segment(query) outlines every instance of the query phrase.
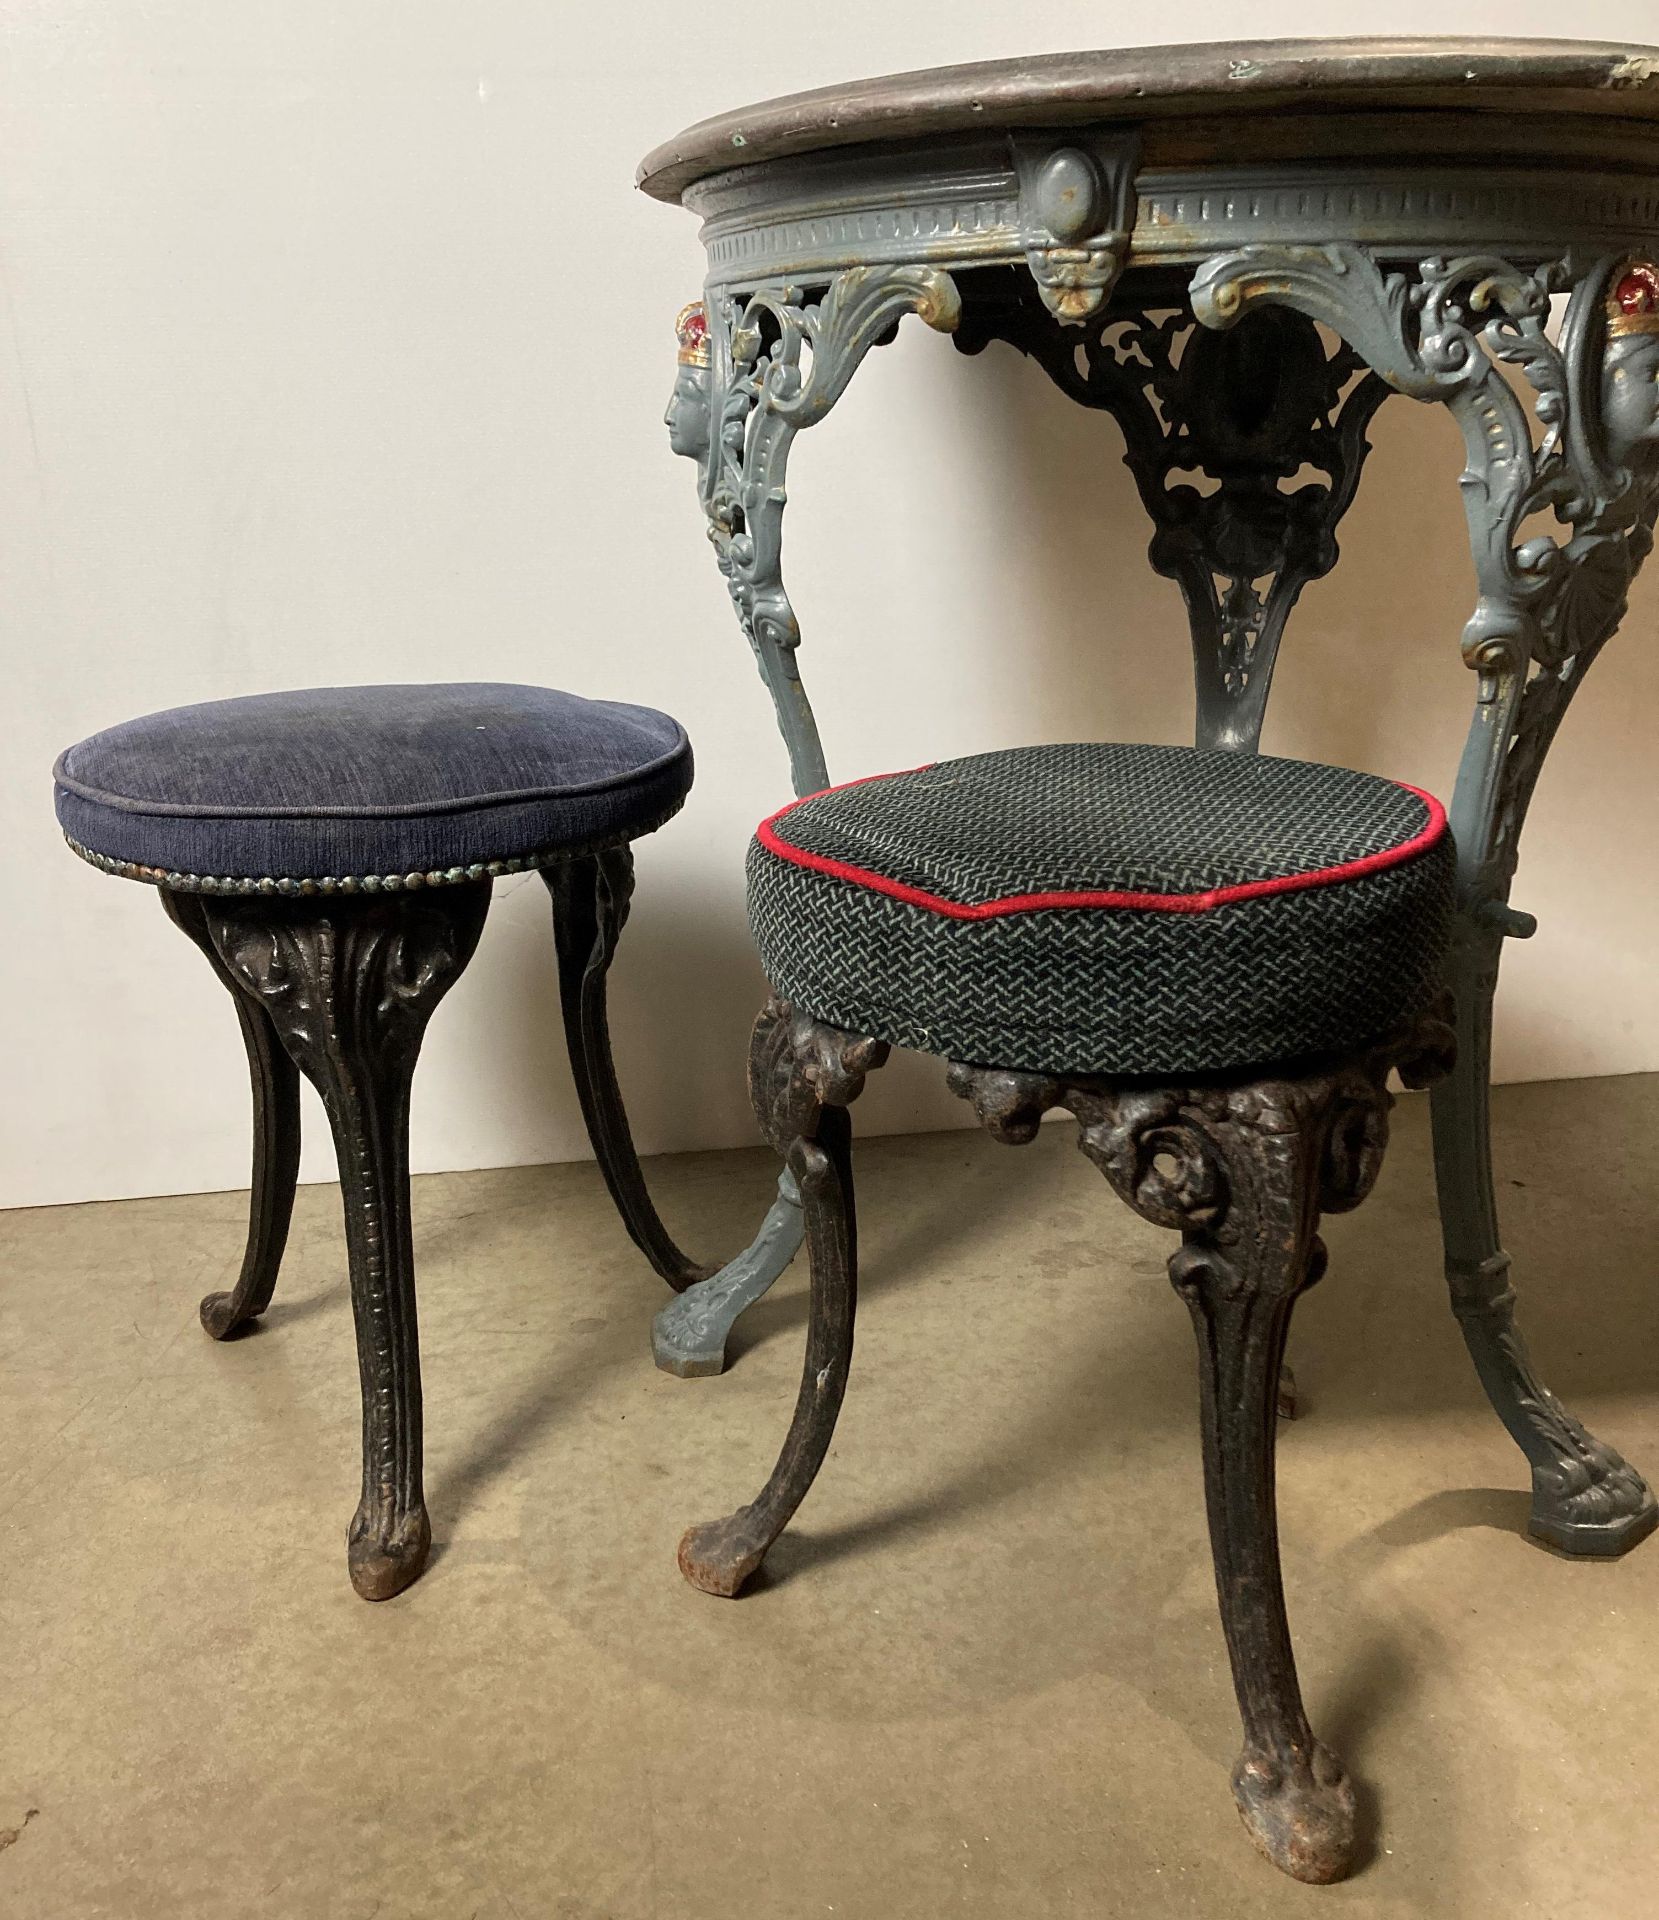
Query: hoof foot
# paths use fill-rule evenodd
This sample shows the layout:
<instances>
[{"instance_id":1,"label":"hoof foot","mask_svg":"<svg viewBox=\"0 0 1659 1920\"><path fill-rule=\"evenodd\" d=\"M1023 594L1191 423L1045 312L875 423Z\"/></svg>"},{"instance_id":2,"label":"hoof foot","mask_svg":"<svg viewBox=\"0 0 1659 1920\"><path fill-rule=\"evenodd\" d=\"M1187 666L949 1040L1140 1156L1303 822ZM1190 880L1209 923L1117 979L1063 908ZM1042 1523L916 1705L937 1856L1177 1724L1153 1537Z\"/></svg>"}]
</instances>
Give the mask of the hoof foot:
<instances>
[{"instance_id":1,"label":"hoof foot","mask_svg":"<svg viewBox=\"0 0 1659 1920\"><path fill-rule=\"evenodd\" d=\"M1342 1879L1353 1865L1356 1836L1356 1803L1354 1791L1339 1760L1316 1741L1306 1778L1298 1778L1284 1769L1271 1755L1246 1751L1233 1771L1233 1791L1241 1817L1255 1844L1274 1865L1291 1877L1309 1884L1326 1884Z\"/></svg>"},{"instance_id":2,"label":"hoof foot","mask_svg":"<svg viewBox=\"0 0 1659 1920\"><path fill-rule=\"evenodd\" d=\"M1584 1435L1585 1448L1563 1468L1535 1475L1530 1532L1562 1552L1583 1557L1614 1558L1627 1552L1659 1527L1659 1505L1644 1481L1617 1453Z\"/></svg>"},{"instance_id":3,"label":"hoof foot","mask_svg":"<svg viewBox=\"0 0 1659 1920\"><path fill-rule=\"evenodd\" d=\"M201 1301L199 1310L202 1327L214 1340L224 1340L243 1326L251 1325L257 1315L237 1313L233 1293L221 1291L208 1294Z\"/></svg>"},{"instance_id":4,"label":"hoof foot","mask_svg":"<svg viewBox=\"0 0 1659 1920\"><path fill-rule=\"evenodd\" d=\"M383 1537L356 1522L348 1536L348 1569L353 1588L365 1601L387 1600L408 1587L420 1576L427 1560L431 1538L428 1516L424 1507L404 1516L389 1537Z\"/></svg>"},{"instance_id":5,"label":"hoof foot","mask_svg":"<svg viewBox=\"0 0 1659 1920\"><path fill-rule=\"evenodd\" d=\"M688 1582L701 1591L717 1597L735 1597L761 1565L770 1540L756 1547L749 1524L748 1508L727 1518L688 1529L678 1548L678 1566Z\"/></svg>"}]
</instances>

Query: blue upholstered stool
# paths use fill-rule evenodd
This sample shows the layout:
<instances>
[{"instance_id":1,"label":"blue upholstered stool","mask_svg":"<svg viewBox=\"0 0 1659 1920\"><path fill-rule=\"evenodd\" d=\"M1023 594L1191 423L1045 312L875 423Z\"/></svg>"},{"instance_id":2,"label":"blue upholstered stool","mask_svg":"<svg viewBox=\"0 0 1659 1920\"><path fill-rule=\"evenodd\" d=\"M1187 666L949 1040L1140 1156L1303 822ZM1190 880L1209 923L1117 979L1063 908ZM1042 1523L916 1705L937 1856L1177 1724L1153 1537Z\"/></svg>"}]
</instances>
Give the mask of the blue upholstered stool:
<instances>
[{"instance_id":1,"label":"blue upholstered stool","mask_svg":"<svg viewBox=\"0 0 1659 1920\"><path fill-rule=\"evenodd\" d=\"M1339 1761L1313 1737L1301 1703L1284 1606L1274 1509L1274 1406L1293 1302L1324 1270L1319 1215L1359 1205L1378 1173L1386 1141L1390 1070L1424 1085L1449 1065L1451 1040L1441 988L1453 904L1454 852L1441 806L1419 791L1348 770L1235 752L1085 743L989 753L857 783L797 800L761 825L749 854L748 913L774 995L755 1026L749 1076L757 1116L801 1188L812 1271L806 1358L793 1423L770 1479L753 1502L684 1536L679 1564L694 1586L728 1598L743 1588L806 1493L828 1450L850 1367L858 1276L848 1106L894 1044L944 1056L950 1085L1003 1142L1029 1142L1046 1110L1064 1107L1078 1120L1080 1147L1138 1214L1183 1236L1169 1270L1198 1330L1206 1487L1216 1579L1246 1740L1232 1784L1254 1839L1283 1870L1311 1882L1339 1878L1354 1857L1356 1799Z\"/></svg>"},{"instance_id":2,"label":"blue upholstered stool","mask_svg":"<svg viewBox=\"0 0 1659 1920\"><path fill-rule=\"evenodd\" d=\"M169 916L198 944L235 1000L250 1063L255 1113L251 1221L238 1283L202 1301L203 1326L221 1340L252 1321L270 1302L288 1226L298 1166L298 1069L318 1086L333 1125L343 1194L364 1409L363 1495L347 1536L351 1582L366 1599L388 1598L419 1576L431 1541L422 1488L421 1392L408 1209L407 1135L411 1079L426 1021L476 949L496 875L537 870L550 890L565 1030L588 1134L627 1229L659 1273L678 1290L706 1276L670 1239L647 1196L613 1071L606 1024L605 979L632 895L631 841L660 827L681 807L694 777L691 746L677 721L653 710L518 685L465 684L314 689L203 704L150 715L90 737L63 753L55 769L56 811L72 849L102 870L156 886Z\"/></svg>"}]
</instances>

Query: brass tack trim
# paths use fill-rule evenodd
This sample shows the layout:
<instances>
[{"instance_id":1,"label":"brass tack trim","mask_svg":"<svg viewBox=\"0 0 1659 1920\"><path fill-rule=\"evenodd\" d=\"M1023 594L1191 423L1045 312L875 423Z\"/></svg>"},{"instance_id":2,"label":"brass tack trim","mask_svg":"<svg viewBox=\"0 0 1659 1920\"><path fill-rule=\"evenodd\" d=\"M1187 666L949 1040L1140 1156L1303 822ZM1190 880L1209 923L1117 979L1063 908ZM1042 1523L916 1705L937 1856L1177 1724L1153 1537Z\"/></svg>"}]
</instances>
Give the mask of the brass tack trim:
<instances>
[{"instance_id":1,"label":"brass tack trim","mask_svg":"<svg viewBox=\"0 0 1659 1920\"><path fill-rule=\"evenodd\" d=\"M605 838L534 854L427 871L383 875L299 877L201 875L168 870L94 852L66 832L64 838L71 852L101 872L178 892L225 896L304 897L390 893L456 885L544 869L581 855L627 844L657 830L679 811L682 800L660 818Z\"/></svg>"}]
</instances>

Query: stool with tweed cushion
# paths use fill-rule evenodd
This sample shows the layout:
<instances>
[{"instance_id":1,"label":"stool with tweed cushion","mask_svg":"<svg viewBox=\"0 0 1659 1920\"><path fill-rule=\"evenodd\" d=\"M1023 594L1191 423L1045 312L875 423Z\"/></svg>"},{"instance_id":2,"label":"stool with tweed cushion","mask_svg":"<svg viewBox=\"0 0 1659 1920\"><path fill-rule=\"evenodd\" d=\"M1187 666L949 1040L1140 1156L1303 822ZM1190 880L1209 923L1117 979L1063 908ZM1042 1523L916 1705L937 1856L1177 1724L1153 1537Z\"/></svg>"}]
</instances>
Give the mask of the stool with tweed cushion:
<instances>
[{"instance_id":1,"label":"stool with tweed cushion","mask_svg":"<svg viewBox=\"0 0 1659 1920\"><path fill-rule=\"evenodd\" d=\"M1319 1213L1358 1206L1377 1176L1386 1139L1390 1069L1419 1086L1446 1068L1451 1043L1439 989L1452 907L1453 852L1440 805L1417 791L1351 771L1228 752L1076 744L987 754L842 787L796 802L763 824L749 852L748 908L773 995L754 1028L749 1074L756 1111L803 1193L812 1276L806 1364L792 1428L771 1479L753 1504L685 1535L679 1564L694 1586L726 1597L739 1592L804 1496L826 1454L845 1386L853 1336L857 1261L847 1107L893 1044L945 1056L951 1085L1003 1142L1029 1141L1048 1108L1074 1114L1083 1150L1138 1214L1183 1234L1170 1271L1198 1329L1207 1499L1219 1597L1245 1735L1233 1791L1252 1837L1279 1867L1305 1881L1338 1879L1353 1858L1354 1793L1338 1761L1311 1735L1299 1694L1280 1578L1274 1495L1275 1392L1293 1300L1323 1272Z\"/></svg>"},{"instance_id":2,"label":"stool with tweed cushion","mask_svg":"<svg viewBox=\"0 0 1659 1920\"><path fill-rule=\"evenodd\" d=\"M272 694L168 710L97 734L66 751L55 769L57 815L72 848L98 868L157 886L167 913L202 950L235 1001L250 1064L255 1114L250 1231L237 1285L202 1300L202 1324L219 1340L250 1324L270 1303L287 1232L299 1161L297 1068L318 1086L334 1131L344 1204L363 1401L363 1487L347 1537L350 1578L363 1598L386 1599L420 1575L431 1540L422 1487L422 1411L408 1204L409 1089L426 1021L474 953L497 875L536 870L550 889L565 1031L584 1118L598 1160L629 1233L668 1284L680 1290L708 1274L680 1251L659 1220L643 1182L610 1058L604 982L632 895L631 841L660 827L682 806L694 773L690 745L678 723L660 712L525 686L465 684L336 688Z\"/></svg>"}]
</instances>

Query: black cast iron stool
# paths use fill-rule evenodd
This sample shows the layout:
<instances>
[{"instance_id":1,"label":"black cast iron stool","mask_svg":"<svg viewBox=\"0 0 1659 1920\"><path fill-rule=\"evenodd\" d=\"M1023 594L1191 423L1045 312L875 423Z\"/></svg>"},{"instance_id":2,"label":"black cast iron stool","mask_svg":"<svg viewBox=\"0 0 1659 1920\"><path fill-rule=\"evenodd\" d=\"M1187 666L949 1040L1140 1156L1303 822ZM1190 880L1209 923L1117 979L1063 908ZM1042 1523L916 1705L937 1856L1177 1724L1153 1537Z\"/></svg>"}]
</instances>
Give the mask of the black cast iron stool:
<instances>
[{"instance_id":1,"label":"black cast iron stool","mask_svg":"<svg viewBox=\"0 0 1659 1920\"><path fill-rule=\"evenodd\" d=\"M347 1534L350 1580L364 1599L387 1599L419 1577L431 1542L422 1484L422 1405L408 1201L408 1126L411 1082L426 1021L475 952L497 876L535 869L550 889L565 1033L588 1135L627 1230L661 1276L679 1290L706 1276L671 1240L646 1193L614 1073L606 1023L605 976L627 914L633 881L630 842L664 824L682 805L694 775L690 744L676 720L652 710L522 686L467 685L338 688L274 694L168 710L95 735L66 751L55 769L57 814L73 850L101 869L157 886L168 915L199 946L236 1001L255 1095L251 1219L237 1284L202 1300L202 1325L217 1340L247 1326L270 1302L287 1233L299 1162L298 1068L319 1088L334 1132L344 1205L363 1402L363 1493Z\"/></svg>"},{"instance_id":2,"label":"black cast iron stool","mask_svg":"<svg viewBox=\"0 0 1659 1920\"><path fill-rule=\"evenodd\" d=\"M1356 1801L1340 1763L1311 1733L1299 1693L1281 1583L1274 1496L1275 1398L1293 1301L1325 1268L1319 1214L1358 1206L1376 1180L1386 1142L1390 1070L1419 1087L1446 1070L1452 1042L1440 989L1452 903L1453 851L1439 803L1415 790L1342 769L1219 751L1073 744L989 754L843 787L796 802L762 825L749 852L749 914L774 996L754 1027L749 1074L755 1110L802 1192L812 1276L806 1363L793 1423L773 1475L754 1503L684 1536L679 1565L697 1588L728 1597L740 1591L805 1495L827 1452L851 1362L857 1253L847 1107L895 1043L946 1057L950 1084L999 1140L1028 1142L1051 1107L1076 1116L1083 1150L1137 1214L1183 1234L1169 1271L1197 1326L1208 1512L1220 1603L1246 1739L1232 1785L1248 1830L1273 1863L1303 1881L1336 1880L1352 1863Z\"/></svg>"}]
</instances>

